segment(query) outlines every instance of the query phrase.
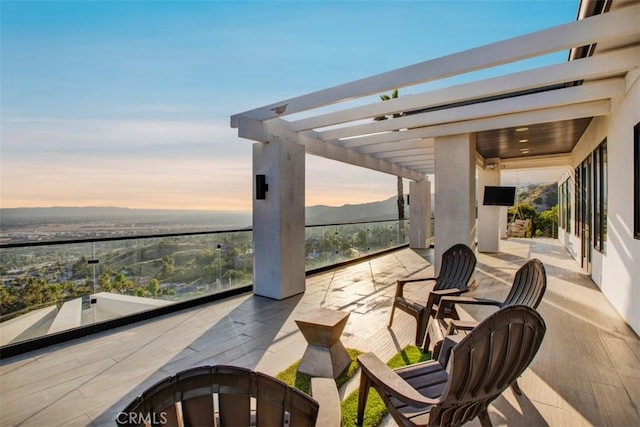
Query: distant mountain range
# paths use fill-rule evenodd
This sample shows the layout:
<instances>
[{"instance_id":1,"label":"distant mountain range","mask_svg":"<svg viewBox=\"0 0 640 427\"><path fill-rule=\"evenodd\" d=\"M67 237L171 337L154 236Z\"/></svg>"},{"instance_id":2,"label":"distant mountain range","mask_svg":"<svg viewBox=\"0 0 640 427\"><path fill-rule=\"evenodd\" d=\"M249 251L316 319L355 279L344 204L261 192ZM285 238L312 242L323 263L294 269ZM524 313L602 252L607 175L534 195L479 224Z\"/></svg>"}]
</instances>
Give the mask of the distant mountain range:
<instances>
[{"instance_id":1,"label":"distant mountain range","mask_svg":"<svg viewBox=\"0 0 640 427\"><path fill-rule=\"evenodd\" d=\"M160 209L134 209L118 207L38 207L36 208L8 208L0 209L0 228L3 233L17 229L55 226L62 227L66 225L90 229L97 225L107 229L157 227L179 231L200 230L210 230L251 227L253 214L249 211L231 212L223 211L170 210ZM307 225L314 225L387 220L397 219L396 195L385 200L353 205L349 204L337 207L321 205L306 207L305 221ZM532 184L518 188L517 197L519 203L529 203L539 211L546 210L557 203L557 184L544 185ZM405 215L409 217L409 206L405 205ZM432 212L434 199L432 196Z\"/></svg>"},{"instance_id":2,"label":"distant mountain range","mask_svg":"<svg viewBox=\"0 0 640 427\"><path fill-rule=\"evenodd\" d=\"M249 226L251 222L251 212L205 211L187 210L135 209L116 207L36 207L34 208L10 208L0 209L0 223L3 229L11 227L53 224L88 224L95 223L120 225L132 227L138 225L184 225L203 226L207 225L238 226Z\"/></svg>"},{"instance_id":3,"label":"distant mountain range","mask_svg":"<svg viewBox=\"0 0 640 427\"><path fill-rule=\"evenodd\" d=\"M354 205L349 204L338 207L319 205L306 208L306 216L305 221L307 225L332 224L351 222L361 222L398 219L396 195L386 200ZM409 209L406 203L406 195L405 197L405 216L409 217Z\"/></svg>"},{"instance_id":4,"label":"distant mountain range","mask_svg":"<svg viewBox=\"0 0 640 427\"><path fill-rule=\"evenodd\" d=\"M0 226L3 232L15 229L36 228L71 225L88 229L97 226L111 229L121 227L133 228L156 227L187 230L208 228L209 230L251 227L253 214L249 211L232 212L222 211L172 210L158 209L134 209L118 207L35 207L33 208L8 208L0 209ZM306 224L310 225L387 220L397 218L396 196L385 200L362 204L347 205L336 207L319 205L306 208ZM405 211L408 217L408 206Z\"/></svg>"}]
</instances>

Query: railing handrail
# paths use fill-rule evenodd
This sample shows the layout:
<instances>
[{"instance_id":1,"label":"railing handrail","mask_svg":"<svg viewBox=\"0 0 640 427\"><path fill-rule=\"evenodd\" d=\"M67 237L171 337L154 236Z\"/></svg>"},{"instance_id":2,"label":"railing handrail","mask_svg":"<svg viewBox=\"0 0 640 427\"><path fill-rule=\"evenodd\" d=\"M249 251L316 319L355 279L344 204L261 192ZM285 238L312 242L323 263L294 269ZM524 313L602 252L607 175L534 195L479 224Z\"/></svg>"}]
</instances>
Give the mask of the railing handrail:
<instances>
[{"instance_id":1,"label":"railing handrail","mask_svg":"<svg viewBox=\"0 0 640 427\"><path fill-rule=\"evenodd\" d=\"M26 242L8 243L0 244L0 249L17 248L42 246L75 244L127 240L132 240L158 238L191 236L202 235L210 235L228 233L254 231L252 226L239 229L231 229L207 231L200 231L137 235L117 236L94 238L79 239L59 240L51 240L32 242ZM305 225L306 228L334 226L347 225L370 224L394 221L402 221L398 219L381 220L356 222L337 223L323 224ZM408 221L409 217L402 220Z\"/></svg>"}]
</instances>

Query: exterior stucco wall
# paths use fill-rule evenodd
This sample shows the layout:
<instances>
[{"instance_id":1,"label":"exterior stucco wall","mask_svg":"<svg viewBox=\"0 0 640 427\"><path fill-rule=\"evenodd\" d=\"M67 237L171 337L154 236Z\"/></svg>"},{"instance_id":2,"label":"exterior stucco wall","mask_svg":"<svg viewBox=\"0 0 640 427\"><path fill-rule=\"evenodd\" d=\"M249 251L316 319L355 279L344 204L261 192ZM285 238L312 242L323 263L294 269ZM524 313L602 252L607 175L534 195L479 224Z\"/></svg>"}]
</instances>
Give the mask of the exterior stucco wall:
<instances>
[{"instance_id":1,"label":"exterior stucco wall","mask_svg":"<svg viewBox=\"0 0 640 427\"><path fill-rule=\"evenodd\" d=\"M607 298L632 328L640 334L640 291L640 241L633 238L633 171L634 167L633 128L640 120L640 82L636 71L627 77L627 90L624 96L612 101L611 116L594 118L572 153L572 162L574 168L585 158L606 138L608 155L608 209L606 254L592 250L592 277ZM563 235L565 246L572 247L578 260L580 256L580 239L575 236L573 232Z\"/></svg>"}]
</instances>

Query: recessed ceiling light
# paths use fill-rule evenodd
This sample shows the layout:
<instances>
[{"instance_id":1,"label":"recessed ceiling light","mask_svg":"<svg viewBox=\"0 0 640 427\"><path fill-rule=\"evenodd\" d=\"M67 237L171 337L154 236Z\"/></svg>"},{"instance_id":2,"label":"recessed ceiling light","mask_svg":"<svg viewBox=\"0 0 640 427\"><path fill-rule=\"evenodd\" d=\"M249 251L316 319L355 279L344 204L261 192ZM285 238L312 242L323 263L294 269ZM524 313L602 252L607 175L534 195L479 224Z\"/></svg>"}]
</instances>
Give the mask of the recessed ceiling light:
<instances>
[{"instance_id":1,"label":"recessed ceiling light","mask_svg":"<svg viewBox=\"0 0 640 427\"><path fill-rule=\"evenodd\" d=\"M529 128L527 127L523 127L519 128L516 128L515 131L517 132L521 132L529 130Z\"/></svg>"},{"instance_id":2,"label":"recessed ceiling light","mask_svg":"<svg viewBox=\"0 0 640 427\"><path fill-rule=\"evenodd\" d=\"M528 139L520 139L519 142L521 143L525 143L529 141Z\"/></svg>"}]
</instances>

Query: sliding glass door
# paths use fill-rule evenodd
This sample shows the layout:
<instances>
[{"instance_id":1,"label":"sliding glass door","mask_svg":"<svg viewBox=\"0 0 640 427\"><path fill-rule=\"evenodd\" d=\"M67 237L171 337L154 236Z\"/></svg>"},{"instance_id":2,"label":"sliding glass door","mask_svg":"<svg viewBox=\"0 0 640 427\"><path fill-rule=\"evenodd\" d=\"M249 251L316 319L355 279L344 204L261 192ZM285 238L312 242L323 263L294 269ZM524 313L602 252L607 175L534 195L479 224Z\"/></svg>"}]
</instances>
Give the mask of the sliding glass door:
<instances>
[{"instance_id":1,"label":"sliding glass door","mask_svg":"<svg viewBox=\"0 0 640 427\"><path fill-rule=\"evenodd\" d=\"M591 257L592 237L591 233L592 225L592 205L591 201L592 197L592 165L591 156L589 156L575 169L576 189L576 234L580 234L581 246L581 267L589 273L591 272Z\"/></svg>"}]
</instances>

